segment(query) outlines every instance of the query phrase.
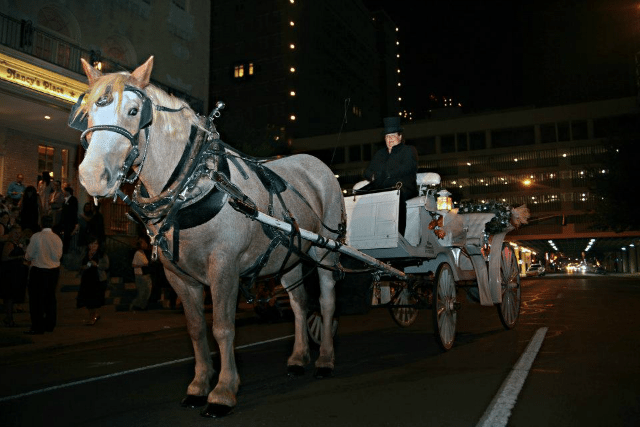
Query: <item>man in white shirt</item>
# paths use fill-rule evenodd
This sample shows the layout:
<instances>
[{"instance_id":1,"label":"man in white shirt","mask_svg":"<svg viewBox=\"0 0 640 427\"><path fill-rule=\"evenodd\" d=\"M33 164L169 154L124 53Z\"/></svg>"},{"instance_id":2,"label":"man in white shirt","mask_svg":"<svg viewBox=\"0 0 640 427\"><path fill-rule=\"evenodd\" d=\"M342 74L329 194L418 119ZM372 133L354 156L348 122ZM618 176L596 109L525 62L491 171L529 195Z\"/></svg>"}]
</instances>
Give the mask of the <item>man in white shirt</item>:
<instances>
[{"instance_id":1,"label":"man in white shirt","mask_svg":"<svg viewBox=\"0 0 640 427\"><path fill-rule=\"evenodd\" d=\"M63 252L62 239L52 231L53 220L51 216L46 215L41 220L43 229L32 236L25 254L25 259L31 262L31 266L28 286L30 313L32 325L30 330L26 331L25 334L35 335L53 331L56 325L57 317L57 310L56 291L59 275L60 262Z\"/></svg>"}]
</instances>

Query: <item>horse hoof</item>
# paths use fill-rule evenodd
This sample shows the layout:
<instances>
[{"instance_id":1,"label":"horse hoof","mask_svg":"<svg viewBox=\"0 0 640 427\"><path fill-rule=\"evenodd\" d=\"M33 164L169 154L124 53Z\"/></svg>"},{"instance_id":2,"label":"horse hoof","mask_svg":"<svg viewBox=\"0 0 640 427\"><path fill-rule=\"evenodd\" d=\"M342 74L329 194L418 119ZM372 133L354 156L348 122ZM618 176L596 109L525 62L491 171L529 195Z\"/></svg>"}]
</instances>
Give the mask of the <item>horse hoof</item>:
<instances>
[{"instance_id":1,"label":"horse hoof","mask_svg":"<svg viewBox=\"0 0 640 427\"><path fill-rule=\"evenodd\" d=\"M314 375L315 378L323 379L324 378L329 378L333 376L333 370L332 368L324 367L319 367L321 368L316 368Z\"/></svg>"},{"instance_id":2,"label":"horse hoof","mask_svg":"<svg viewBox=\"0 0 640 427\"><path fill-rule=\"evenodd\" d=\"M187 395L180 403L182 407L193 408L204 406L207 402L207 396L205 396Z\"/></svg>"},{"instance_id":3,"label":"horse hoof","mask_svg":"<svg viewBox=\"0 0 640 427\"><path fill-rule=\"evenodd\" d=\"M200 415L204 417L210 418L214 418L223 417L231 413L233 408L233 407L225 405L213 403L209 403L206 408L201 411Z\"/></svg>"},{"instance_id":4,"label":"horse hoof","mask_svg":"<svg viewBox=\"0 0 640 427\"><path fill-rule=\"evenodd\" d=\"M305 371L304 367L297 365L289 365L287 368L287 372L288 376L293 377L298 377L304 375Z\"/></svg>"}]
</instances>

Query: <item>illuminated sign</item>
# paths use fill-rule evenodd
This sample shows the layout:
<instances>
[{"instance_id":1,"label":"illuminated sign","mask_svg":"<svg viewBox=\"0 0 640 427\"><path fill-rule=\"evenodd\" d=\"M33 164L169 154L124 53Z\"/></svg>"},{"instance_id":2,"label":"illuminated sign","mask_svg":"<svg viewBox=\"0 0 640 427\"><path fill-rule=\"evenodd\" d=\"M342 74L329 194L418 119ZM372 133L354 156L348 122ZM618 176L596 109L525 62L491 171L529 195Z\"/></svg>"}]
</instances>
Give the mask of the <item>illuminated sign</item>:
<instances>
[{"instance_id":1,"label":"illuminated sign","mask_svg":"<svg viewBox=\"0 0 640 427\"><path fill-rule=\"evenodd\" d=\"M87 84L28 63L0 53L0 79L11 83L31 89L38 92L59 98L72 104L76 102L78 97L87 90L88 86Z\"/></svg>"}]
</instances>

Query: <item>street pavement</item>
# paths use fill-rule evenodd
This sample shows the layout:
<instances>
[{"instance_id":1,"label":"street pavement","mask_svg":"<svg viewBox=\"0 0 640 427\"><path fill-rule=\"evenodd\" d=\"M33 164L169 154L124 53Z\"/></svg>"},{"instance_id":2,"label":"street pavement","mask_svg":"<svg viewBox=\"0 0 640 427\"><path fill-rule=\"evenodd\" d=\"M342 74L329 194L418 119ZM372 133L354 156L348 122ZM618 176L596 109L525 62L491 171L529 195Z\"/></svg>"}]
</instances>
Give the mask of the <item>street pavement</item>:
<instances>
[{"instance_id":1,"label":"street pavement","mask_svg":"<svg viewBox=\"0 0 640 427\"><path fill-rule=\"evenodd\" d=\"M58 309L57 326L53 332L42 335L25 335L24 332L31 328L27 303L23 304L24 313L14 313L15 327L10 328L0 323L0 364L19 360L37 353L59 351L72 351L76 348L87 347L93 345L103 345L107 342L126 339L135 340L137 336L148 334L173 334L181 332L187 333L185 317L181 309L160 308L134 312L116 311L115 305L107 305L98 310L101 317L95 325L87 326L84 321L89 318L86 308L76 309L76 291L65 291L65 289L75 289L79 283L79 278L76 272L62 268L57 293L57 305ZM235 321L246 322L259 321L251 304L240 302ZM639 277L640 273L630 274L611 274L611 276L620 276ZM207 317L209 324L211 317L211 307L207 307Z\"/></svg>"},{"instance_id":2,"label":"street pavement","mask_svg":"<svg viewBox=\"0 0 640 427\"><path fill-rule=\"evenodd\" d=\"M28 311L28 303L23 304L24 312L14 314L15 327L8 327L0 322L0 364L8 363L26 358L30 355L48 352L69 351L98 344L103 345L107 342L125 339L135 340L137 336L148 334L168 334L182 332L187 333L185 317L181 309L160 308L143 311L116 311L116 305L104 305L99 311L101 318L92 326L87 326L84 321L88 319L87 308L76 308L77 286L80 280L76 272L65 270L62 266L57 292L57 326L53 332L40 335L27 335L23 333L30 329L30 319ZM252 306L242 302L238 308L236 319L251 321L256 319ZM207 319L211 319L210 306L208 312Z\"/></svg>"}]
</instances>

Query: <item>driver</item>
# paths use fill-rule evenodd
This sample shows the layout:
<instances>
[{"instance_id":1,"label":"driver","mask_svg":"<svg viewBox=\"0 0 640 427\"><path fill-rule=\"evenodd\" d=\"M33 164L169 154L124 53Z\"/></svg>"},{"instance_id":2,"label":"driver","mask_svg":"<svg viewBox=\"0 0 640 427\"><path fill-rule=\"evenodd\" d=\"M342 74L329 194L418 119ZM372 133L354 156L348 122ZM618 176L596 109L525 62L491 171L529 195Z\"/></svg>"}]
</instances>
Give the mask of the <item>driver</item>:
<instances>
[{"instance_id":1,"label":"driver","mask_svg":"<svg viewBox=\"0 0 640 427\"><path fill-rule=\"evenodd\" d=\"M383 118L384 127L383 131L386 147L376 152L370 164L364 174L364 178L372 182L361 190L369 190L391 188L395 187L397 183L401 183L400 194L400 204L399 233L404 234L406 223L406 200L418 195L416 179L417 171L417 152L415 147L404 144L400 116Z\"/></svg>"}]
</instances>

